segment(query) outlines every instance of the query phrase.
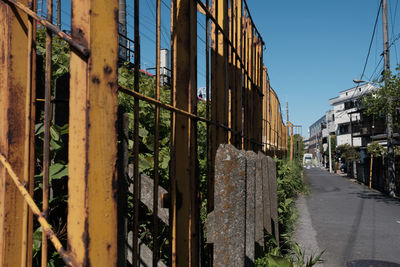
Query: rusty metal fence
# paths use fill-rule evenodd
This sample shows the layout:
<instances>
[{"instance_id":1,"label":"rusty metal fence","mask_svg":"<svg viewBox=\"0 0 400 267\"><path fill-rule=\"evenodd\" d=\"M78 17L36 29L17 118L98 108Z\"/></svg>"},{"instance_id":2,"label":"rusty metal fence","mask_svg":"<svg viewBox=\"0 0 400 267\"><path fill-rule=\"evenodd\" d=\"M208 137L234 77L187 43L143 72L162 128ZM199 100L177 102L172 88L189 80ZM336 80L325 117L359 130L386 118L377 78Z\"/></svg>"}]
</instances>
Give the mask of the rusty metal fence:
<instances>
[{"instance_id":1,"label":"rusty metal fence","mask_svg":"<svg viewBox=\"0 0 400 267\"><path fill-rule=\"evenodd\" d=\"M267 69L263 63L264 42L253 21L245 0L174 0L169 4L162 0L155 0L155 78L142 69L141 61L140 0L133 0L132 9L125 12L133 18L133 38L125 32L119 38L118 1L93 0L89 1L72 0L67 14L71 14L70 35L53 24L53 0L47 0L46 19L38 14L36 0L0 0L0 7L0 178L0 266L47 266L55 263L59 256L67 266L107 266L143 264L142 254L144 245L151 252L150 259L153 265L192 266L212 264L212 249L205 244L203 215L213 211L215 153L220 144L231 144L240 149L261 151L268 155L284 157L287 150L287 128L283 121L278 96L271 87ZM170 37L171 63L170 84L163 84L160 60L162 32ZM68 125L56 125L55 110L59 102L70 104L62 112ZM170 11L170 31L161 26L162 4ZM121 63L121 38L130 40L135 45L122 45L130 53L126 62ZM204 69L205 96L198 96L200 69ZM127 116L122 130L118 130L120 121L118 105L122 106ZM66 85L68 93L61 100L57 95L57 84ZM66 52L60 64L60 45ZM58 205L57 215L48 214L55 211L51 206ZM54 246L47 246L48 238ZM48 223L57 222L57 227Z\"/></svg>"}]
</instances>

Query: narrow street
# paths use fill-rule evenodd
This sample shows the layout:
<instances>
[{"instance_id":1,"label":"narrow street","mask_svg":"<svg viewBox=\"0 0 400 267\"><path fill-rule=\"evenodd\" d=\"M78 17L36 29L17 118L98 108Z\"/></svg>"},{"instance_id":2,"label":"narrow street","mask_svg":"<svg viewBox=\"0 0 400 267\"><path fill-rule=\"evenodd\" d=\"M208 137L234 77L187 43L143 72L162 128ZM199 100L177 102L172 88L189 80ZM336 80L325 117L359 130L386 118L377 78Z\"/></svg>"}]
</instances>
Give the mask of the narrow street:
<instances>
[{"instance_id":1,"label":"narrow street","mask_svg":"<svg viewBox=\"0 0 400 267\"><path fill-rule=\"evenodd\" d=\"M296 229L296 240L308 254L317 255L319 251L326 250L322 258L325 260L323 266L346 266L347 261L366 259L387 261L400 263L400 201L389 198L374 190L370 190L365 186L354 183L347 178L332 174L319 168L305 169L305 177L311 191L308 196L300 196L296 203L299 213L299 217Z\"/></svg>"}]
</instances>

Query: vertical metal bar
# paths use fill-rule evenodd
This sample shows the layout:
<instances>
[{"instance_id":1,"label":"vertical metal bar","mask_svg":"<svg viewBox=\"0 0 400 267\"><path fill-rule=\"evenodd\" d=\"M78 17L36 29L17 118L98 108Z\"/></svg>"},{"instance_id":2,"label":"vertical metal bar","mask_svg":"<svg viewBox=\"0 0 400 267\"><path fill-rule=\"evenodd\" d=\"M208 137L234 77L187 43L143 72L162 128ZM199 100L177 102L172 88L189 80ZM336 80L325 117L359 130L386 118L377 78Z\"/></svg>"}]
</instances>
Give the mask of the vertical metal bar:
<instances>
[{"instance_id":1,"label":"vertical metal bar","mask_svg":"<svg viewBox=\"0 0 400 267\"><path fill-rule=\"evenodd\" d=\"M267 102L267 140L267 148L269 151L270 153L271 147L271 91L270 82L268 78L268 72L267 75L267 95L268 93Z\"/></svg>"},{"instance_id":2,"label":"vertical metal bar","mask_svg":"<svg viewBox=\"0 0 400 267\"><path fill-rule=\"evenodd\" d=\"M171 176L172 189L171 193L172 219L172 266L198 266L199 262L199 242L198 225L199 217L197 159L196 150L197 146L196 141L196 122L189 118L180 114L175 114L175 124L172 130L174 138L173 143L175 147L172 152L176 154L171 164L173 176ZM173 61L173 85L174 103L176 107L196 114L197 103L196 75L197 29L197 5L195 1L187 0L175 0L172 11L173 14L171 24L172 29L173 49L172 53Z\"/></svg>"},{"instance_id":3,"label":"vertical metal bar","mask_svg":"<svg viewBox=\"0 0 400 267\"><path fill-rule=\"evenodd\" d=\"M242 67L239 60L243 60L242 47L242 0L235 0L236 6L236 35L235 39L236 43L236 50L238 51L239 57L236 64L237 68L236 72L237 78L236 88L237 92L237 102L236 106L237 110L237 121L236 123L238 128L237 129L240 134L237 137L238 147L243 149L242 135L243 131L243 127L242 122L243 114L242 110L243 104L242 97L243 93L242 78Z\"/></svg>"},{"instance_id":4,"label":"vertical metal bar","mask_svg":"<svg viewBox=\"0 0 400 267\"><path fill-rule=\"evenodd\" d=\"M262 80L263 78L262 87L263 96L262 101L262 150L265 154L266 152L266 141L267 133L266 135L267 129L267 124L266 126L267 118L267 98L266 75L266 70L265 66L263 66L262 73Z\"/></svg>"},{"instance_id":5,"label":"vertical metal bar","mask_svg":"<svg viewBox=\"0 0 400 267\"><path fill-rule=\"evenodd\" d=\"M50 151L50 130L51 108L51 75L52 70L51 66L52 56L52 32L48 30L46 32L46 50L45 73L45 100L44 107L45 111L44 118L44 132L43 155L43 179L42 184L43 188L42 193L42 211L45 219L49 218L48 217L49 191L49 164L50 159L49 155ZM41 267L47 267L47 235L45 231L42 231L41 261ZM53 12L52 4L52 0L47 0L47 20L52 22Z\"/></svg>"},{"instance_id":6,"label":"vertical metal bar","mask_svg":"<svg viewBox=\"0 0 400 267\"><path fill-rule=\"evenodd\" d=\"M233 77L232 72L233 68L232 64L233 60L233 50L231 45L227 44L227 59L226 63L227 67L226 69L227 91L227 99L228 103L227 112L227 126L232 130L232 123L233 115L232 111L233 101L232 103L233 95ZM233 31L231 25L232 27L233 18L232 13L233 11L232 0L227 0L227 36L231 44L233 43L232 36ZM227 130L227 141L230 145L232 142L232 132ZM228 43L227 41L224 42Z\"/></svg>"},{"instance_id":7,"label":"vertical metal bar","mask_svg":"<svg viewBox=\"0 0 400 267\"><path fill-rule=\"evenodd\" d=\"M27 86L27 66L29 63L29 55L27 54L28 32L29 23L26 15L2 0L0 3L0 45L0 82L0 151L7 159L19 177L27 177L27 171L24 160L27 155L26 152L27 144L25 140L27 132L25 128L27 116L26 112L28 95ZM28 219L26 205L22 196L11 180L5 168L1 164L0 169L0 266L26 266L26 255L27 237L26 228ZM21 4L28 5L28 0L22 0Z\"/></svg>"},{"instance_id":8,"label":"vertical metal bar","mask_svg":"<svg viewBox=\"0 0 400 267\"><path fill-rule=\"evenodd\" d=\"M175 181L176 173L176 169L173 167L176 163L176 130L175 132L176 124L176 112L171 112L170 150L170 180L169 187L170 201L169 218L170 234L171 242L170 249L171 253L170 258L171 259L169 264L172 266L176 266L176 238L177 230L174 226L176 221L176 217L177 209L175 208L177 200L175 192L177 191L177 186ZM176 74L174 69L175 63L174 49L175 49L177 39L176 37L176 20L178 11L177 4L176 0L171 0L171 64L172 68L171 75L171 98L170 102L173 107L176 107L176 95L175 78Z\"/></svg>"},{"instance_id":9,"label":"vertical metal bar","mask_svg":"<svg viewBox=\"0 0 400 267\"><path fill-rule=\"evenodd\" d=\"M244 142L243 148L248 150L248 107L248 76L245 74L248 69L248 35L247 28L246 11L244 8L243 10L242 24L243 34L243 39L242 44L243 42L242 52L243 72L242 71L243 81L243 121L242 125L244 138L243 139L243 144Z\"/></svg>"},{"instance_id":10,"label":"vertical metal bar","mask_svg":"<svg viewBox=\"0 0 400 267\"><path fill-rule=\"evenodd\" d=\"M217 83L217 76L216 69L218 49L218 32L217 27L213 21L211 24L211 100L211 121L218 121L217 115L219 111L219 108L216 103L218 102ZM215 184L214 175L214 168L216 150L218 145L218 126L214 125L211 125L210 148L211 161L210 176L208 182L208 196L207 211L210 212L214 209L214 182ZM218 11L217 13L218 5L216 4L216 0L211 0L211 8L214 19L218 19ZM212 254L210 258L212 259Z\"/></svg>"},{"instance_id":11,"label":"vertical metal bar","mask_svg":"<svg viewBox=\"0 0 400 267\"><path fill-rule=\"evenodd\" d=\"M155 110L154 147L154 174L153 197L153 267L157 267L158 260L159 256L158 237L158 196L159 174L159 123L160 109L158 105L156 105ZM155 96L156 100L160 100L160 50L161 46L160 42L161 34L161 0L156 0L156 89Z\"/></svg>"},{"instance_id":12,"label":"vertical metal bar","mask_svg":"<svg viewBox=\"0 0 400 267\"><path fill-rule=\"evenodd\" d=\"M214 145L214 142L212 138L212 126L207 122L207 140L206 138L207 154L207 191L206 195L207 199L207 211L208 213L212 211L214 202L214 178L213 159L214 155L212 154ZM210 20L207 12L205 16L206 34L206 43L205 47L206 59L206 117L209 121L210 117ZM213 251L212 244L207 244L206 255L202 256L202 266L206 266L205 261L208 261L209 266L212 266L213 255ZM209 6L209 0L206 0L206 6L209 11L210 4Z\"/></svg>"},{"instance_id":13,"label":"vertical metal bar","mask_svg":"<svg viewBox=\"0 0 400 267\"><path fill-rule=\"evenodd\" d=\"M28 18L28 31L27 52L28 50L26 89L25 112L25 142L24 165L24 181L28 186L28 192L33 196L34 184L34 148L35 108L34 101L36 97L36 49L34 40L36 40L36 23L32 18ZM22 227L24 228L23 239L26 244L23 248L22 257L22 263L28 267L32 265L32 253L33 231L33 215L26 202L24 205L24 217L23 221L25 225ZM28 2L28 7L36 13L36 1L32 0Z\"/></svg>"},{"instance_id":14,"label":"vertical metal bar","mask_svg":"<svg viewBox=\"0 0 400 267\"><path fill-rule=\"evenodd\" d=\"M132 266L138 266L138 259L139 255L138 244L138 236L139 222L138 218L139 214L139 207L140 195L139 188L140 184L139 165L139 147L140 143L139 134L139 99L135 98L134 101L134 148L133 146L134 154L134 163L133 161L134 169L134 187L133 206L134 204L133 213L133 219L134 217L133 227L132 232L133 230ZM140 69L140 48L139 13L139 0L135 0L134 5L134 66L134 90L139 92L139 81L140 77L139 73Z\"/></svg>"},{"instance_id":15,"label":"vertical metal bar","mask_svg":"<svg viewBox=\"0 0 400 267\"><path fill-rule=\"evenodd\" d=\"M117 260L117 157L117 139L116 128L118 99L117 94L118 29L118 0L94 0L86 1L72 0L72 7L71 36L76 40L87 45L91 55L86 59L71 49L70 62L70 101L71 105L69 123L69 172L68 189L70 193L68 201L68 242L71 254L79 266L116 266Z\"/></svg>"},{"instance_id":16,"label":"vertical metal bar","mask_svg":"<svg viewBox=\"0 0 400 267\"><path fill-rule=\"evenodd\" d=\"M227 70L228 52L227 47L227 43L224 38L222 32L218 31L217 36L217 42L216 69L216 88L218 97L216 103L215 103L218 107L217 121L223 125L227 125L228 120L227 107L228 84L226 78ZM222 30L222 31L226 32L228 28L228 20L227 16L228 12L227 0L221 0L217 2L217 21ZM226 143L228 138L226 130L220 127L219 127L217 131L217 145L222 143Z\"/></svg>"}]
</instances>

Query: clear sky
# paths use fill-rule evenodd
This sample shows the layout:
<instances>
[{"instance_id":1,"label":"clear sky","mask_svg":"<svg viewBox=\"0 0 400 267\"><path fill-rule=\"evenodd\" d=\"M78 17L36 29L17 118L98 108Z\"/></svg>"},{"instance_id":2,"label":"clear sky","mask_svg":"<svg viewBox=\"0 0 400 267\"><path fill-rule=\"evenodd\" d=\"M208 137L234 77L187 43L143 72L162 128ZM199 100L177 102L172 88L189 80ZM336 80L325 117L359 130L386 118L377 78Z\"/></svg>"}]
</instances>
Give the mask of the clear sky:
<instances>
[{"instance_id":1,"label":"clear sky","mask_svg":"<svg viewBox=\"0 0 400 267\"><path fill-rule=\"evenodd\" d=\"M330 108L328 100L337 96L339 92L354 86L352 80L361 76L373 30L380 0L309 0L305 1L295 0L247 0L251 15L265 43L264 62L268 69L272 87L278 94L281 104L284 120L286 116L286 102L289 102L289 113L290 119L294 124L303 126L302 132L303 136L307 136L307 128L324 114ZM155 67L155 0L140 0L141 63L143 69ZM399 37L391 48L391 65L393 70L399 62L400 56L400 0L388 0L389 28L389 40ZM377 28L364 78L364 80L371 80L378 77L383 68L383 61L380 61L383 48L381 14L378 21ZM204 17L198 13L198 87L205 86L205 47L203 42L205 38ZM161 44L162 48L170 48L170 0L162 0L162 33ZM62 15L63 29L69 30L70 26L70 0L62 0ZM127 10L128 36L133 39L133 0L127 0ZM39 10L40 8L42 1L38 1Z\"/></svg>"},{"instance_id":2,"label":"clear sky","mask_svg":"<svg viewBox=\"0 0 400 267\"><path fill-rule=\"evenodd\" d=\"M337 96L339 92L354 86L353 79L360 78L366 58L379 5L380 0L309 0L305 1L291 0L280 0L256 1L247 1L253 19L266 44L266 49L264 53L264 62L268 69L272 87L275 89L280 99L283 113L285 113L286 100L289 104L289 115L292 122L303 126L303 136L307 136L307 128L324 114L330 108L328 100ZM376 66L380 60L383 49L381 16L380 15L374 40L364 78L368 81L373 73ZM388 0L389 6L389 36L390 40L400 34L400 7L399 0ZM391 48L391 63L393 71L400 58L400 39ZM382 72L383 65L382 61L375 74Z\"/></svg>"}]
</instances>

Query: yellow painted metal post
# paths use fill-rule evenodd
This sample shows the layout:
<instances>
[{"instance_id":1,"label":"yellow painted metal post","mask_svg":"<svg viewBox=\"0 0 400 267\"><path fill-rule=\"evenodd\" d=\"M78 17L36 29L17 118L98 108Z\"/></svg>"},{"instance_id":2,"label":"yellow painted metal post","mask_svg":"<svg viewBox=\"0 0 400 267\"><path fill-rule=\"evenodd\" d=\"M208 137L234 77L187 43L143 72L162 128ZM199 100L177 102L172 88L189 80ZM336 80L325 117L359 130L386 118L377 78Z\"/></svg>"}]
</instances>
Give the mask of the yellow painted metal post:
<instances>
[{"instance_id":1,"label":"yellow painted metal post","mask_svg":"<svg viewBox=\"0 0 400 267\"><path fill-rule=\"evenodd\" d=\"M30 176L24 173L25 167L30 162L24 162L25 149L26 121L26 110L27 88L27 66L31 57L27 48L28 38L28 17L21 11L2 1L1 0L0 5L0 107L0 153L6 157L16 172L19 177L24 177L22 182L29 188L29 181L25 180ZM27 240L26 228L28 223L27 209L22 196L2 165L0 165L0 266L26 266ZM28 5L28 0L21 0L21 4Z\"/></svg>"},{"instance_id":2,"label":"yellow painted metal post","mask_svg":"<svg viewBox=\"0 0 400 267\"><path fill-rule=\"evenodd\" d=\"M214 23L212 23L211 32L212 47L211 52L211 120L223 125L227 127L228 121L228 86L226 77L227 71L228 54L227 43L224 39L223 34ZM217 1L213 1L211 9L216 20L223 31L227 31L227 15L228 11L227 4L227 0L221 0ZM212 125L211 128L211 146L212 166L214 166L215 155L219 144L227 143L227 131L221 127ZM209 211L213 211L214 182L213 171L211 174L208 191L208 201L211 201L208 205Z\"/></svg>"},{"instance_id":3,"label":"yellow painted metal post","mask_svg":"<svg viewBox=\"0 0 400 267\"><path fill-rule=\"evenodd\" d=\"M370 166L370 170L369 185L370 190L372 187L372 180L373 164L373 157L374 157L372 153L371 155Z\"/></svg>"},{"instance_id":4,"label":"yellow painted metal post","mask_svg":"<svg viewBox=\"0 0 400 267\"><path fill-rule=\"evenodd\" d=\"M227 66L225 78L227 82L228 99L227 120L228 120L227 125L231 130L232 128L233 114L232 110L233 106L233 89L234 81L232 73L233 71L233 50L231 45L227 44ZM231 26L233 25L233 15L232 0L227 0L227 6L229 6L227 9L227 35L228 39L231 44L233 43L233 30ZM227 143L232 145L232 131L227 131Z\"/></svg>"},{"instance_id":5,"label":"yellow painted metal post","mask_svg":"<svg viewBox=\"0 0 400 267\"><path fill-rule=\"evenodd\" d=\"M28 31L27 50L28 54L26 88L27 88L25 106L25 144L24 167L24 181L27 181L28 187L28 192L33 196L34 188L34 171L35 167L34 158L35 153L34 149L35 137L34 139L35 127L35 118L36 82L36 63L36 51L36 21L29 17L28 24ZM33 232L33 212L29 209L27 204L25 204L25 209L24 214L28 216L27 220L24 220L26 223L24 235L27 243L25 247L26 251L22 254L26 256L26 260L23 259L27 267L32 266ZM32 10L36 12L36 1L33 0L28 1L28 5Z\"/></svg>"},{"instance_id":6,"label":"yellow painted metal post","mask_svg":"<svg viewBox=\"0 0 400 267\"><path fill-rule=\"evenodd\" d=\"M267 117L266 115L267 123L266 121L267 127L266 137L267 143L267 149L270 154L271 145L270 147L271 141L271 102L270 91L271 93L270 87L270 83L268 77L268 72L266 68L267 82L267 104Z\"/></svg>"},{"instance_id":7,"label":"yellow painted metal post","mask_svg":"<svg viewBox=\"0 0 400 267\"><path fill-rule=\"evenodd\" d=\"M117 240L116 183L117 175L116 166L117 144L116 128L117 110L117 70L118 48L118 0L94 0L86 1L72 0L72 23L71 34L73 39L88 47L90 54L89 58L84 58L75 50L71 50L70 77L70 90L69 167L68 240L70 252L75 259L79 266L116 266L117 258Z\"/></svg>"},{"instance_id":8,"label":"yellow painted metal post","mask_svg":"<svg viewBox=\"0 0 400 267\"><path fill-rule=\"evenodd\" d=\"M242 111L243 105L243 72L242 67L239 61L237 61L237 88L238 92L237 97L237 114L238 112L237 120L238 130L242 136L243 132L243 109ZM242 32L243 34L242 11L242 0L235 0L237 13L236 24L236 46L240 61L243 62L243 55L242 51L243 43L243 37ZM244 141L241 135L238 138L240 148L243 149Z\"/></svg>"},{"instance_id":9,"label":"yellow painted metal post","mask_svg":"<svg viewBox=\"0 0 400 267\"><path fill-rule=\"evenodd\" d=\"M217 112L216 117L218 122L226 126L228 121L228 109L227 105L228 87L226 76L227 72L228 50L227 43L225 40L221 31L218 31L217 36L217 47L216 60L215 62L216 66L215 73L216 87L217 101L212 103L216 106ZM217 12L216 15L217 21L220 26L224 32L228 32L228 20L227 16L228 12L227 0L218 0L213 2L217 2L215 7ZM225 129L219 127L217 130L217 146L223 143L227 143L227 133Z\"/></svg>"},{"instance_id":10,"label":"yellow painted metal post","mask_svg":"<svg viewBox=\"0 0 400 267\"><path fill-rule=\"evenodd\" d=\"M267 126L266 121L267 123L267 98L266 75L266 69L267 68L263 67L262 72L262 77L263 81L262 86L263 97L262 100L262 142L263 144L262 149L264 153L266 152L266 148Z\"/></svg>"},{"instance_id":11,"label":"yellow painted metal post","mask_svg":"<svg viewBox=\"0 0 400 267\"><path fill-rule=\"evenodd\" d=\"M171 182L172 234L172 266L198 266L199 262L199 210L198 189L199 183L197 169L197 165L196 150L197 146L196 141L197 130L195 121L181 114L175 114L175 121L173 131L173 138L172 142L174 145L171 156ZM197 6L195 1L189 0L177 0L172 7L171 32L173 48L172 52L173 70L173 104L178 108L196 114L197 112L196 66L197 36Z\"/></svg>"}]
</instances>

